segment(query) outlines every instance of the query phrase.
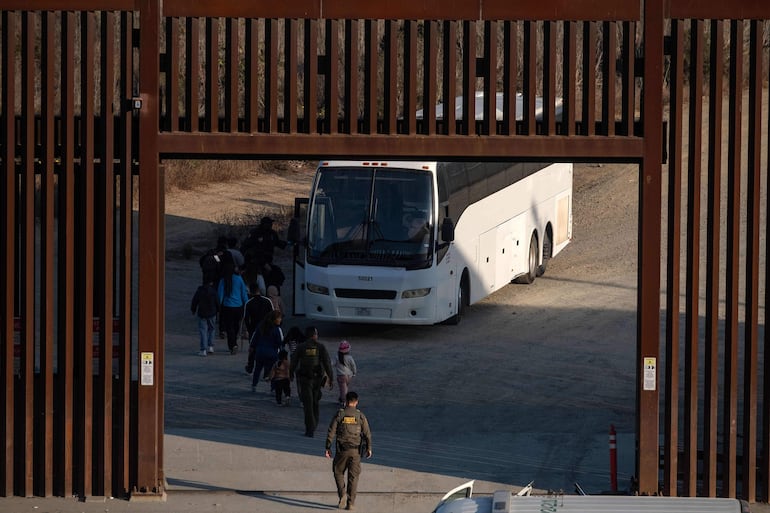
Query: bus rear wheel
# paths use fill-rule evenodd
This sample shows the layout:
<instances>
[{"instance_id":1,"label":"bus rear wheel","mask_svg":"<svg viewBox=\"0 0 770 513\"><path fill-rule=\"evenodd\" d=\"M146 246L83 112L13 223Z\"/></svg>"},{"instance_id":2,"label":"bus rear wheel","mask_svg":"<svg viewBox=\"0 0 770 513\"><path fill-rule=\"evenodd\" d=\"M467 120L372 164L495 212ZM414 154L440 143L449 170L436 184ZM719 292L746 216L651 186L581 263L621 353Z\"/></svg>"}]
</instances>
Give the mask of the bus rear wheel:
<instances>
[{"instance_id":1,"label":"bus rear wheel","mask_svg":"<svg viewBox=\"0 0 770 513\"><path fill-rule=\"evenodd\" d=\"M531 238L527 260L528 266L527 272L523 275L519 276L516 280L517 283L530 284L534 282L538 272L538 243L536 235L534 233Z\"/></svg>"},{"instance_id":2,"label":"bus rear wheel","mask_svg":"<svg viewBox=\"0 0 770 513\"><path fill-rule=\"evenodd\" d=\"M552 255L552 238L551 234L550 229L547 229L544 235L543 240L543 248L542 263L538 266L537 271L537 277L542 276L546 271L548 262Z\"/></svg>"}]
</instances>

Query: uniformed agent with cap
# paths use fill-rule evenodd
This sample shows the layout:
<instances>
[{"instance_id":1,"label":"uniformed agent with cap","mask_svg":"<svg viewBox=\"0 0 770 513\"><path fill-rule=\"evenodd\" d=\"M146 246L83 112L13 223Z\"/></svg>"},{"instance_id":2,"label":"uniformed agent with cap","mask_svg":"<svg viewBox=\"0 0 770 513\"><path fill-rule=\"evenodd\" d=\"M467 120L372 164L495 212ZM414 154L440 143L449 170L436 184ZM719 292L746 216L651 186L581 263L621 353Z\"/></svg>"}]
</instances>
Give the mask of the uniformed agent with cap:
<instances>
[{"instance_id":1,"label":"uniformed agent with cap","mask_svg":"<svg viewBox=\"0 0 770 513\"><path fill-rule=\"evenodd\" d=\"M333 374L330 357L324 345L318 342L318 332L316 328L311 326L306 329L306 341L300 344L292 355L290 365L290 379L294 381L294 376L298 376L299 396L303 403L305 427L305 436L313 437L319 418L319 404L321 397L321 389L325 377L330 390L333 386L331 378Z\"/></svg>"},{"instance_id":2,"label":"uniformed agent with cap","mask_svg":"<svg viewBox=\"0 0 770 513\"><path fill-rule=\"evenodd\" d=\"M346 407L339 410L330 423L327 434L325 456L330 459L332 440L336 438L336 449L333 461L333 472L339 499L339 509L353 510L356 497L357 483L361 470L361 455L365 454L368 459L372 456L371 433L367 418L357 407L358 403L358 396L356 392L351 391L346 394ZM347 488L345 484L344 475L347 470Z\"/></svg>"}]
</instances>

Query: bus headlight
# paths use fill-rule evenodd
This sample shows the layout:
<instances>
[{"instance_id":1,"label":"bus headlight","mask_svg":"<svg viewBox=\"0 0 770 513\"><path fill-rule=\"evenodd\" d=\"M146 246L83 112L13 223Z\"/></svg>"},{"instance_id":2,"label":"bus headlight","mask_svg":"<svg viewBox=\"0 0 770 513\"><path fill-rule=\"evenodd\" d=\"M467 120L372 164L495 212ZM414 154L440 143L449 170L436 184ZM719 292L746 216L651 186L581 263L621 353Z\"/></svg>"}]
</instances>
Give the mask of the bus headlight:
<instances>
[{"instance_id":1,"label":"bus headlight","mask_svg":"<svg viewBox=\"0 0 770 513\"><path fill-rule=\"evenodd\" d=\"M431 288L420 288L418 289L406 290L402 292L402 299L417 298L427 296L430 292Z\"/></svg>"},{"instance_id":2,"label":"bus headlight","mask_svg":"<svg viewBox=\"0 0 770 513\"><path fill-rule=\"evenodd\" d=\"M306 283L306 286L309 291L313 293L325 295L329 295L329 289L326 287L310 283Z\"/></svg>"}]
</instances>

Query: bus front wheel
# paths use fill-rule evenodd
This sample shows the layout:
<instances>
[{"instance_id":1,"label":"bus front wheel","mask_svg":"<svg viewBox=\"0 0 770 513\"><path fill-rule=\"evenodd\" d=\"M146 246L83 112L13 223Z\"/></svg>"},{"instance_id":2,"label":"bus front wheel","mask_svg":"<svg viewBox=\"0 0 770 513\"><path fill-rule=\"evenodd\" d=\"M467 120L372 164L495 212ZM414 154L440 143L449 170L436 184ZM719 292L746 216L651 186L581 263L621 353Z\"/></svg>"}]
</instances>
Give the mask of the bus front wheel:
<instances>
[{"instance_id":1,"label":"bus front wheel","mask_svg":"<svg viewBox=\"0 0 770 513\"><path fill-rule=\"evenodd\" d=\"M538 272L538 243L536 235L534 233L531 238L527 260L528 266L527 272L523 275L519 276L516 280L517 283L530 284L534 282Z\"/></svg>"},{"instance_id":2,"label":"bus front wheel","mask_svg":"<svg viewBox=\"0 0 770 513\"><path fill-rule=\"evenodd\" d=\"M461 279L457 295L457 313L453 316L447 319L446 323L450 325L455 325L459 324L464 309L469 299L469 287L467 274L464 272Z\"/></svg>"}]
</instances>

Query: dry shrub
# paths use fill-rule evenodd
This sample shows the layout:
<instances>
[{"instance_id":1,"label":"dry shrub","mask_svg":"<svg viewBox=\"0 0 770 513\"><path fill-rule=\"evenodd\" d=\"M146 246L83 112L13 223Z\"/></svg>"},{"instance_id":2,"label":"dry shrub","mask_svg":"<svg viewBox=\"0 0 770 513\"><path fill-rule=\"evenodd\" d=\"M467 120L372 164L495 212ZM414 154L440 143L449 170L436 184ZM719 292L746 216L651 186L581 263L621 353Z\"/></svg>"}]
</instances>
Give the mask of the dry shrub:
<instances>
[{"instance_id":1,"label":"dry shrub","mask_svg":"<svg viewBox=\"0 0 770 513\"><path fill-rule=\"evenodd\" d=\"M222 235L229 236L235 236L240 240L244 239L250 230L258 225L262 217L269 216L274 220L273 228L280 234L284 234L291 218L293 214L292 208L282 205L275 209L269 209L262 206L254 208L244 213L225 212L217 220L213 235L218 236Z\"/></svg>"},{"instance_id":2,"label":"dry shrub","mask_svg":"<svg viewBox=\"0 0 770 513\"><path fill-rule=\"evenodd\" d=\"M219 183L232 181L244 178L258 173L262 162L256 161L208 160L179 160L166 163L165 168L165 188L167 193L176 189L183 190L193 190L211 183Z\"/></svg>"}]
</instances>

